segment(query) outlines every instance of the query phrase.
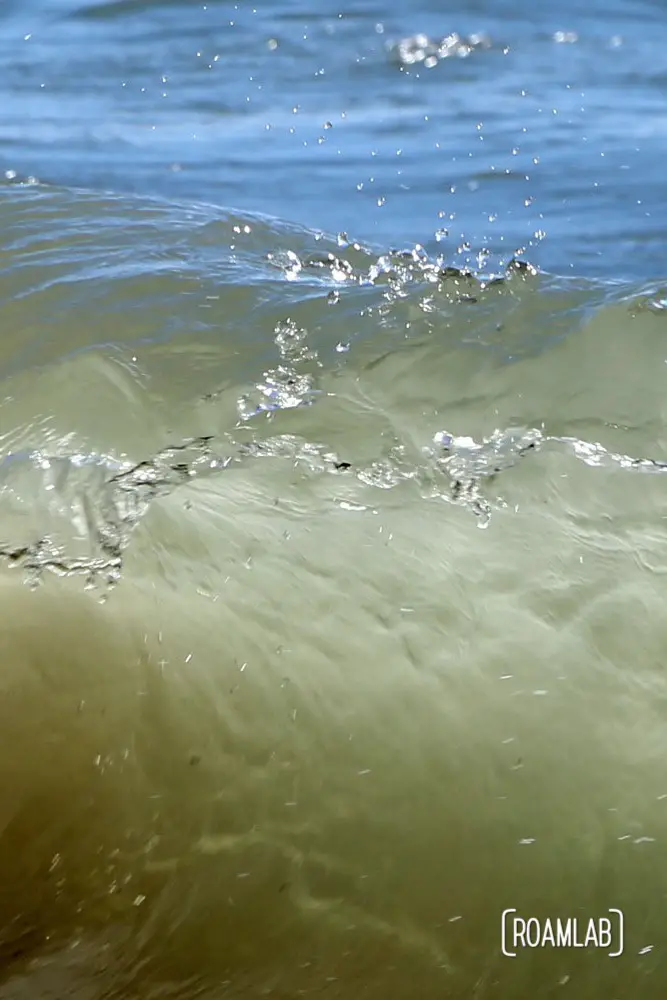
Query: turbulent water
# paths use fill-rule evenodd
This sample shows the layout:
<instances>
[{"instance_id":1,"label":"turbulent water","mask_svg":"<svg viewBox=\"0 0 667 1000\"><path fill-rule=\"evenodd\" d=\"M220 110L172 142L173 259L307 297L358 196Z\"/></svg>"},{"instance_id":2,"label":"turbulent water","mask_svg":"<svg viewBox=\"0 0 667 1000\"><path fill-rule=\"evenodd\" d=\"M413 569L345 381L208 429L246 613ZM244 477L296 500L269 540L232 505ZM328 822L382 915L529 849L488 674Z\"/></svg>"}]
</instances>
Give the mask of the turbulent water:
<instances>
[{"instance_id":1,"label":"turbulent water","mask_svg":"<svg viewBox=\"0 0 667 1000\"><path fill-rule=\"evenodd\" d=\"M319 996L353 1000L659 999L667 987L665 567L667 296L660 149L664 134L662 7L648 2L562 17L480 2L445 16L434 3L387 15L370 1L311 13L286 0L265 14L246 5L66 1L4 5L0 46L7 67L0 85L0 301L0 999L161 1000ZM624 913L623 955L610 959L607 948L539 947L504 956L501 916L509 908L528 918L598 920L612 908ZM590 85L581 115L563 103Z\"/></svg>"}]
</instances>

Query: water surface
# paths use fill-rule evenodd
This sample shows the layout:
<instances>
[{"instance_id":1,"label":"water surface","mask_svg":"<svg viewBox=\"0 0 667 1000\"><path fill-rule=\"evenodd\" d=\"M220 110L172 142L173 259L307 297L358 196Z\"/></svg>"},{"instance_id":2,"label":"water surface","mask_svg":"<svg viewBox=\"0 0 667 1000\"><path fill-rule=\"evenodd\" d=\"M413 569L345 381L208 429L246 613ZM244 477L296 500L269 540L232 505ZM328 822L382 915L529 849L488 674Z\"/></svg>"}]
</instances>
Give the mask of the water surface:
<instances>
[{"instance_id":1,"label":"water surface","mask_svg":"<svg viewBox=\"0 0 667 1000\"><path fill-rule=\"evenodd\" d=\"M425 3L388 14L369 2L309 11L285 0L267 12L243 4L67 3L5 4L2 25L0 243L0 890L0 997L185 998L332 996L342 998L659 998L665 995L665 585L665 302L661 168L663 103L662 7L644 2L559 14L481 3L448 9ZM500 917L509 906L528 916L598 917L614 906L625 912L625 954L570 949L501 955Z\"/></svg>"}]
</instances>

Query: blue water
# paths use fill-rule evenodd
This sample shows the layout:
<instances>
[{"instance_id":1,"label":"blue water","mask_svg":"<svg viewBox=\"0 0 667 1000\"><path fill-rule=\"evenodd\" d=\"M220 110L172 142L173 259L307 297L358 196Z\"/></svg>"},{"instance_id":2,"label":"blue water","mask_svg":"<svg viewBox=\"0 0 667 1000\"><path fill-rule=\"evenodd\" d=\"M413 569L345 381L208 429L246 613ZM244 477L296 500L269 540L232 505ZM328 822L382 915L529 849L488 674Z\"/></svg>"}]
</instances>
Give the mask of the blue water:
<instances>
[{"instance_id":1,"label":"blue water","mask_svg":"<svg viewBox=\"0 0 667 1000\"><path fill-rule=\"evenodd\" d=\"M249 3L122 0L86 3L81 0L5 0L0 11L0 171L12 182L35 178L50 185L141 194L267 213L318 230L343 231L384 248L419 243L455 261L506 258L521 247L538 266L556 273L622 278L662 277L667 226L663 157L667 151L667 5L649 0L618 0L558 6L480 0L442 4L429 0L388 7L374 0L321 0L316 5L285 0L263 7ZM490 43L441 58L401 63L392 45L421 32L436 41L451 33L487 35Z\"/></svg>"}]
</instances>

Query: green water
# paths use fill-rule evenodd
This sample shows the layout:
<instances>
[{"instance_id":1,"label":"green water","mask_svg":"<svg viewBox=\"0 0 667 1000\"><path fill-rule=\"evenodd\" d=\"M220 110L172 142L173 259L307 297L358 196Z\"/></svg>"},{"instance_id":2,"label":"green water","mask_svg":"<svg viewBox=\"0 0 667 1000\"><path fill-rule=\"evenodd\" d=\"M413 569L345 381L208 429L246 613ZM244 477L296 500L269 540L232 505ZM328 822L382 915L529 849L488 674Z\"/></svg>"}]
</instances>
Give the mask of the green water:
<instances>
[{"instance_id":1,"label":"green water","mask_svg":"<svg viewBox=\"0 0 667 1000\"><path fill-rule=\"evenodd\" d=\"M196 998L320 995L345 998L648 998L664 996L666 750L664 446L665 311L660 288L566 281L515 271L497 285L441 273L425 259L389 259L250 216L27 189L4 200L2 399L0 406L0 997ZM598 919L617 907L625 913L623 956L609 959L604 949L525 949L510 959L501 953L501 913L509 907L526 917Z\"/></svg>"}]
</instances>

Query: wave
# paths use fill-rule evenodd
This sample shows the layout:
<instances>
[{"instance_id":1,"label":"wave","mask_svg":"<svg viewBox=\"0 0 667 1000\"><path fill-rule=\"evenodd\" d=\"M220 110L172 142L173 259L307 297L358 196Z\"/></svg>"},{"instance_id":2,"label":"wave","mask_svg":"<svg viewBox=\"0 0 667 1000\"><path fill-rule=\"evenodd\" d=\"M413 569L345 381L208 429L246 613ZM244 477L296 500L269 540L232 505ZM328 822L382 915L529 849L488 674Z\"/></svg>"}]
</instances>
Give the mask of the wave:
<instances>
[{"instance_id":1,"label":"wave","mask_svg":"<svg viewBox=\"0 0 667 1000\"><path fill-rule=\"evenodd\" d=\"M218 209L31 186L0 188L3 240L0 435L0 734L0 996L214 997L324 990L341 997L496 995L528 996L569 976L574 995L601 997L642 984L643 997L665 985L662 959L638 969L635 956L662 924L645 901L660 898L664 738L664 480L664 291L659 286L560 279L515 260L487 273L415 248L390 252L267 219ZM614 963L562 951L513 964L499 955L499 913L510 904L527 913L624 907L634 953Z\"/></svg>"}]
</instances>

